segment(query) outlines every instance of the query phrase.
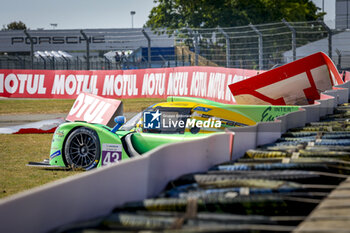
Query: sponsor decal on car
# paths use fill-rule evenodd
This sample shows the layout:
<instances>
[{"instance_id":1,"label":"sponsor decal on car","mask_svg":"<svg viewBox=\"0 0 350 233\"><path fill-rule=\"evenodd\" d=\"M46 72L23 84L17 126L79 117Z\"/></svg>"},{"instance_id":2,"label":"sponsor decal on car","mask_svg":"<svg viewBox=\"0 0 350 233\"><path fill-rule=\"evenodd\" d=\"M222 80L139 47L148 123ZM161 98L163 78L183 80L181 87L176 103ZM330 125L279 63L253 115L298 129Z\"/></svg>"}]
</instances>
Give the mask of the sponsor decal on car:
<instances>
[{"instance_id":1,"label":"sponsor decal on car","mask_svg":"<svg viewBox=\"0 0 350 233\"><path fill-rule=\"evenodd\" d=\"M193 109L194 111L209 112L211 109L212 111L212 109L204 107L199 107L201 106L197 107Z\"/></svg>"},{"instance_id":2,"label":"sponsor decal on car","mask_svg":"<svg viewBox=\"0 0 350 233\"><path fill-rule=\"evenodd\" d=\"M112 144L104 143L102 146L102 161L101 165L104 166L117 162L122 159L122 145L120 144Z\"/></svg>"},{"instance_id":3,"label":"sponsor decal on car","mask_svg":"<svg viewBox=\"0 0 350 233\"><path fill-rule=\"evenodd\" d=\"M89 170L93 168L97 165L99 161L97 160L95 160L93 164L91 164L88 168L87 166L86 170Z\"/></svg>"},{"instance_id":4,"label":"sponsor decal on car","mask_svg":"<svg viewBox=\"0 0 350 233\"><path fill-rule=\"evenodd\" d=\"M58 137L64 137L64 131L61 131L59 130L55 132L55 135Z\"/></svg>"},{"instance_id":5,"label":"sponsor decal on car","mask_svg":"<svg viewBox=\"0 0 350 233\"><path fill-rule=\"evenodd\" d=\"M50 155L50 159L52 159L56 157L61 155L61 151L59 150L55 152Z\"/></svg>"}]
</instances>

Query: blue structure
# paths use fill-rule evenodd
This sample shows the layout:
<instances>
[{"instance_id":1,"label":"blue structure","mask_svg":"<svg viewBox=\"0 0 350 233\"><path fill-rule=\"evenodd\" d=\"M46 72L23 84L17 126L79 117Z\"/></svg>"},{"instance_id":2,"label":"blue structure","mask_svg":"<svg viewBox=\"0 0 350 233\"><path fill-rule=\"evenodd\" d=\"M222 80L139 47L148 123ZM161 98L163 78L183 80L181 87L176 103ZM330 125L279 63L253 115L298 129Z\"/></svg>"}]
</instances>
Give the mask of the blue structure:
<instances>
[{"instance_id":1,"label":"blue structure","mask_svg":"<svg viewBox=\"0 0 350 233\"><path fill-rule=\"evenodd\" d=\"M151 68L162 68L167 67L186 66L190 65L189 57L184 58L182 57L177 57L175 51L175 47L151 47ZM132 52L128 57L128 66L124 65L123 69L131 69L148 68L148 47L140 47Z\"/></svg>"}]
</instances>

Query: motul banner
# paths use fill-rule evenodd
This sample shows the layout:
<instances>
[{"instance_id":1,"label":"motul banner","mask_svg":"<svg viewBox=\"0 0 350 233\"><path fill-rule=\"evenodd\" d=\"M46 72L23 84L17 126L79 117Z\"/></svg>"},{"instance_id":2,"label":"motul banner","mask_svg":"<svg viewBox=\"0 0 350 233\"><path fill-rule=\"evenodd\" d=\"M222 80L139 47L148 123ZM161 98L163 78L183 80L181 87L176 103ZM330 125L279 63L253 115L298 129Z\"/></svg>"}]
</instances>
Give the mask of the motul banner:
<instances>
[{"instance_id":1,"label":"motul banner","mask_svg":"<svg viewBox=\"0 0 350 233\"><path fill-rule=\"evenodd\" d=\"M100 70L88 71L60 70L0 70L0 96L15 98L58 98L75 99L81 93L89 93L104 97L117 99L130 98L164 98L168 96L181 96L200 97L224 103L235 103L228 85L258 74L255 70L234 69L210 67L177 67L175 68L151 69L129 70L112 70L104 71Z\"/></svg>"},{"instance_id":2,"label":"motul banner","mask_svg":"<svg viewBox=\"0 0 350 233\"><path fill-rule=\"evenodd\" d=\"M342 84L343 81L331 59L325 54L320 52L268 71L245 80L228 85L238 104L255 104L290 105L301 105L312 104L316 100L320 98L320 93L326 90L330 90L335 85Z\"/></svg>"}]
</instances>

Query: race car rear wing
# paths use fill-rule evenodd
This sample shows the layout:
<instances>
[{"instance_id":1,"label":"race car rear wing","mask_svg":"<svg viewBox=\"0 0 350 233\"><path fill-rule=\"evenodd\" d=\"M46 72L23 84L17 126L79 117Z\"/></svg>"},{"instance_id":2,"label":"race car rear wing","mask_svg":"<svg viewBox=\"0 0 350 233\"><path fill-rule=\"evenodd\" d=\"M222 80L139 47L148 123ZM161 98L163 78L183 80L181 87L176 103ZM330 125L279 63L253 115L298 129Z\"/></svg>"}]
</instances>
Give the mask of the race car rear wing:
<instances>
[{"instance_id":1,"label":"race car rear wing","mask_svg":"<svg viewBox=\"0 0 350 233\"><path fill-rule=\"evenodd\" d=\"M88 93L80 93L73 105L71 109L66 118L67 121L84 121L90 123L96 123L105 125L112 128L115 124L114 117L123 115L123 105L120 100L104 98L99 96Z\"/></svg>"}]
</instances>

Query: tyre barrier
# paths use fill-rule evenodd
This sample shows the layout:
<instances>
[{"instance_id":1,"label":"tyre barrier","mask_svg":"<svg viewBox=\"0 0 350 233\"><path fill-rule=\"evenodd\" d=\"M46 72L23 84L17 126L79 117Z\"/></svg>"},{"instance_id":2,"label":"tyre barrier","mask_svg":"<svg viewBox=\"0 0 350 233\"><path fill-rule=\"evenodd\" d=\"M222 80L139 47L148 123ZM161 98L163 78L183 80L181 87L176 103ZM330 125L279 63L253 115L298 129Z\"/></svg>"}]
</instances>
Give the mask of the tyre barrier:
<instances>
[{"instance_id":1,"label":"tyre barrier","mask_svg":"<svg viewBox=\"0 0 350 233\"><path fill-rule=\"evenodd\" d=\"M347 130L347 118L338 119L338 112L350 107L348 103L337 107L335 113L327 116L323 121L311 123L307 126L294 128L285 133L273 143L262 145L254 149L247 150L242 158L220 163L210 167L207 171L187 174L170 181L164 189L157 197L145 199L141 201L128 202L123 205L116 206L110 214L83 222L62 226L53 232L57 233L68 232L132 232L145 231L178 232L293 232L329 193L350 176L350 134ZM350 117L344 113L341 117Z\"/></svg>"}]
</instances>

